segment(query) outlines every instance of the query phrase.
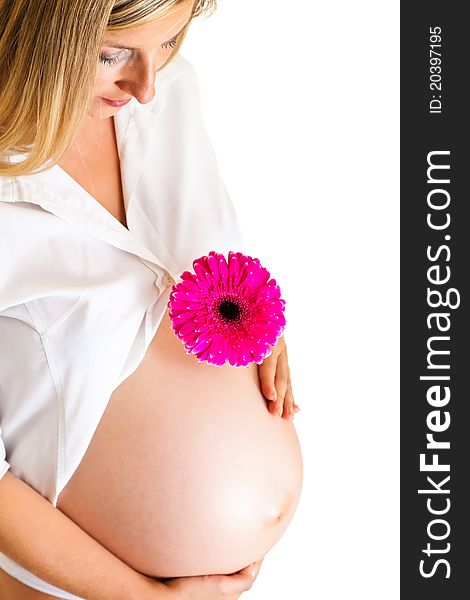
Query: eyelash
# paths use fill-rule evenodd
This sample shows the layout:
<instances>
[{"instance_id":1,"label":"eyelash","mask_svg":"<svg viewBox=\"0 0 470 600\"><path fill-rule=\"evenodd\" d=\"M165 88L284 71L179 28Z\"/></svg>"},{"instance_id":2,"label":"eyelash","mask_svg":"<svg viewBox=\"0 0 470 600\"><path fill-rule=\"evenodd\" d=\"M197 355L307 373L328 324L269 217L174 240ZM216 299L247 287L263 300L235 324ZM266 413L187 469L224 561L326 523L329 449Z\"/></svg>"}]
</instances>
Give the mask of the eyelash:
<instances>
[{"instance_id":1,"label":"eyelash","mask_svg":"<svg viewBox=\"0 0 470 600\"><path fill-rule=\"evenodd\" d=\"M120 62L121 59L120 59L119 55L114 57L110 57L100 56L100 62L107 66L116 64L116 63ZM161 47L165 49L172 48L174 48L177 42L178 36L176 36L171 40L162 44Z\"/></svg>"}]
</instances>

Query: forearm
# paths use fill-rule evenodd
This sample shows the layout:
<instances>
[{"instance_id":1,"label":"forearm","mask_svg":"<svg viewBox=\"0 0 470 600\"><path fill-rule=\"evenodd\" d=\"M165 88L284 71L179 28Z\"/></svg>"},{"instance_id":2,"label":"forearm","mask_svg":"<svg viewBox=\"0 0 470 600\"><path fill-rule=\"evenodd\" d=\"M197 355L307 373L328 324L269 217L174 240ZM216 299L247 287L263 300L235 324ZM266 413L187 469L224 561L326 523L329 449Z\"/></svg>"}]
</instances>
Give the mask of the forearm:
<instances>
[{"instance_id":1,"label":"forearm","mask_svg":"<svg viewBox=\"0 0 470 600\"><path fill-rule=\"evenodd\" d=\"M167 598L169 591L164 585L151 581L135 571L106 549L32 488L8 471L0 481L0 551L19 564L40 578L68 592L90 600L126 600L145 598L147 585L149 589L149 598Z\"/></svg>"}]
</instances>

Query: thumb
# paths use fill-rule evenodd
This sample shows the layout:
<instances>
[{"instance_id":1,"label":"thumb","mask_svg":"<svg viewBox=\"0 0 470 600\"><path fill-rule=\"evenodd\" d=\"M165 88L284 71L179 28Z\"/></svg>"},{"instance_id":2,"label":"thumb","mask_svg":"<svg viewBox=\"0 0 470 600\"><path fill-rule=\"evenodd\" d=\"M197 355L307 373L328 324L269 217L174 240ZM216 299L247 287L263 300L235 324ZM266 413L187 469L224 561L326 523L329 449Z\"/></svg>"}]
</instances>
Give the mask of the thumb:
<instances>
[{"instance_id":1,"label":"thumb","mask_svg":"<svg viewBox=\"0 0 470 600\"><path fill-rule=\"evenodd\" d=\"M234 594L239 594L250 589L259 569L256 562L233 575L225 576L221 585L222 591L225 595Z\"/></svg>"}]
</instances>

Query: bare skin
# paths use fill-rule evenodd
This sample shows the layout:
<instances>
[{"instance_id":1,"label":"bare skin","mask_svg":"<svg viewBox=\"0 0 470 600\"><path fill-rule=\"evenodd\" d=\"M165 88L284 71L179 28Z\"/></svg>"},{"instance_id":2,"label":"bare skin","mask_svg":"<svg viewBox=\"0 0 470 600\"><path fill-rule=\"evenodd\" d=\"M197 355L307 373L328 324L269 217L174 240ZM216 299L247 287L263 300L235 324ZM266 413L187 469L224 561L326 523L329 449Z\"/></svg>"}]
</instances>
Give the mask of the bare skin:
<instances>
[{"instance_id":1,"label":"bare skin","mask_svg":"<svg viewBox=\"0 0 470 600\"><path fill-rule=\"evenodd\" d=\"M146 104L152 101L156 94L155 83L157 70L168 60L172 50L171 40L179 33L190 20L193 2L189 0L180 4L171 14L155 22L121 31L107 33L103 42L101 56L105 59L119 61L111 65L100 62L98 66L95 84L86 117L71 146L58 164L64 170L126 227L127 227L113 117L121 108L110 106L103 99L118 101L134 98L141 104ZM113 44L127 47L117 49Z\"/></svg>"},{"instance_id":2,"label":"bare skin","mask_svg":"<svg viewBox=\"0 0 470 600\"><path fill-rule=\"evenodd\" d=\"M172 594L172 599L177 600L237 600L243 593L251 588L259 573L262 562L261 560L230 576L192 577L169 580L166 586ZM0 600L61 600L60 598L40 592L23 584L0 569ZM158 600L162 597L157 591L153 594L151 581L149 578L147 588L140 593L139 600Z\"/></svg>"},{"instance_id":3,"label":"bare skin","mask_svg":"<svg viewBox=\"0 0 470 600\"><path fill-rule=\"evenodd\" d=\"M198 362L194 355L189 355L171 329L166 311L139 367L114 390L82 461L59 495L57 506L83 530L134 569L153 577L166 578L236 572L265 554L282 535L293 516L300 492L302 472L298 440L292 423L268 412L257 381L256 364L234 369L228 364L218 367Z\"/></svg>"},{"instance_id":4,"label":"bare skin","mask_svg":"<svg viewBox=\"0 0 470 600\"><path fill-rule=\"evenodd\" d=\"M108 32L102 47L103 56L119 60L114 66L99 65L93 94L85 120L73 144L58 165L116 218L122 225L127 226L118 153L116 143L113 116L121 109L107 105L102 99L125 100L134 96L142 105L152 101L156 92L154 83L157 70L167 59L171 49L167 44L189 21L193 2L189 1L183 3L170 15L155 23L118 32ZM219 575L196 577L186 577L168 580L167 585L174 593L175 600L235 600L252 585L251 565L230 576ZM281 340L275 352L260 370L260 386L267 399L271 399L271 391L276 391L276 398L270 405L269 411L289 419L298 409L293 399L285 343ZM0 570L0 594L3 600L55 600L55 596L45 594L24 585ZM261 563L261 559L255 566L255 578Z\"/></svg>"},{"instance_id":5,"label":"bare skin","mask_svg":"<svg viewBox=\"0 0 470 600\"><path fill-rule=\"evenodd\" d=\"M93 131L83 133L79 142L70 149L62 159L59 165L65 171L76 181L120 222L127 227L121 178L119 158L117 149L113 118L106 118L100 125L100 138L98 142Z\"/></svg>"}]
</instances>

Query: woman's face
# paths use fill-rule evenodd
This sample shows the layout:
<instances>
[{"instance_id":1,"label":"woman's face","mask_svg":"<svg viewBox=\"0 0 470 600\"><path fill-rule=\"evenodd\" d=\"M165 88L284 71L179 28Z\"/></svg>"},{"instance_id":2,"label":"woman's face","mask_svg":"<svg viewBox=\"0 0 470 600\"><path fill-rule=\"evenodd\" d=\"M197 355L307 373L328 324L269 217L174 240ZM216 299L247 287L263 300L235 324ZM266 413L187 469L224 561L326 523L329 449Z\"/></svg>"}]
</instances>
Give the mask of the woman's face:
<instances>
[{"instance_id":1,"label":"woman's face","mask_svg":"<svg viewBox=\"0 0 470 600\"><path fill-rule=\"evenodd\" d=\"M133 96L142 104L150 102L155 96L155 79L157 70L165 63L177 41L176 37L189 21L191 16L193 0L187 0L176 7L173 13L152 23L118 31L107 31L101 49L101 54L91 101L87 111L88 116L94 118L106 118L115 115L124 104L112 106L112 101L129 101Z\"/></svg>"}]
</instances>

